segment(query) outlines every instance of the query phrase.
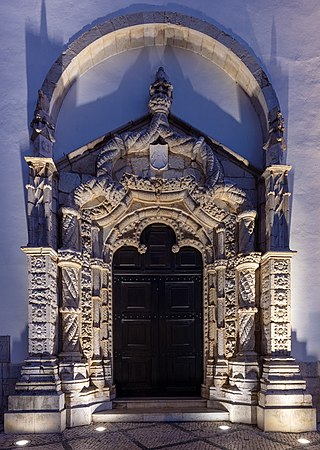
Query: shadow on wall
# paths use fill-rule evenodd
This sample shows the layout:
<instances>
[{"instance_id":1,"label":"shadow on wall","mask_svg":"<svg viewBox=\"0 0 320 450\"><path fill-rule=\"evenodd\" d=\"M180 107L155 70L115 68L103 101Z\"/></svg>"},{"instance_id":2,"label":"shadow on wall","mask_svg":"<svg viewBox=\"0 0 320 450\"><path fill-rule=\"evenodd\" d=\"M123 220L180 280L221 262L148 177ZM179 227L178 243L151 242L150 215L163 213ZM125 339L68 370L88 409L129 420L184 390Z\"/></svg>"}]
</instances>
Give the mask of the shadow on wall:
<instances>
[{"instance_id":1,"label":"shadow on wall","mask_svg":"<svg viewBox=\"0 0 320 450\"><path fill-rule=\"evenodd\" d=\"M297 332L294 330L292 330L292 335L291 339L292 343L292 351L293 357L297 359L298 361L309 362L313 362L317 361L317 355L312 354L307 352L307 342L302 342L297 339Z\"/></svg>"},{"instance_id":2,"label":"shadow on wall","mask_svg":"<svg viewBox=\"0 0 320 450\"><path fill-rule=\"evenodd\" d=\"M32 119L35 108L38 95L38 91L41 87L47 73L53 63L62 51L63 43L61 39L49 37L48 31L46 9L46 5L45 0L42 0L41 7L40 25L38 30L30 21L26 22L25 32L26 48L26 70L27 84L28 120L28 127L30 130L30 123Z\"/></svg>"},{"instance_id":3,"label":"shadow on wall","mask_svg":"<svg viewBox=\"0 0 320 450\"><path fill-rule=\"evenodd\" d=\"M199 75L203 84L209 75L212 76L212 63L202 60L196 55L188 53L191 59L184 63L186 51L167 47L147 47L129 51L122 60L123 55L116 56L109 60L107 64L102 63L94 68L72 86L66 97L58 118L56 136L57 140L55 157L59 157L82 145L147 113L149 83L154 81L155 74L159 66L163 65L174 88L174 99L171 112L231 148L245 152L249 146L253 157L258 144L261 148L261 130L256 116L243 91L231 81L226 82L224 72L216 67L214 73L217 77L217 85L229 90L226 94L234 104L237 119L212 100L196 90L197 84L196 71L202 69L208 73ZM99 98L99 94L108 90L108 94ZM98 97L92 102L92 96ZM124 71L119 74L119 67ZM259 158L255 158L258 166Z\"/></svg>"},{"instance_id":4,"label":"shadow on wall","mask_svg":"<svg viewBox=\"0 0 320 450\"><path fill-rule=\"evenodd\" d=\"M169 2L162 5L156 5L145 3L136 3L126 7L117 10L104 16L101 16L85 26L70 38L68 44L72 42L95 25L102 23L107 20L134 13L142 12L165 11L175 12L194 17L207 22L215 26L221 30L232 36L259 61L259 59L247 42L245 41L230 28L224 26L216 20L197 9L191 8L185 5L178 4L178 3ZM252 40L256 44L256 48L259 48L257 41L255 37L249 16L247 7L245 3L251 0L238 0L239 3L238 8L234 6L238 20L241 20L246 30L249 30ZM226 9L224 0L220 2L222 10ZM214 12L218 10L219 6L217 1L216 3Z\"/></svg>"}]
</instances>

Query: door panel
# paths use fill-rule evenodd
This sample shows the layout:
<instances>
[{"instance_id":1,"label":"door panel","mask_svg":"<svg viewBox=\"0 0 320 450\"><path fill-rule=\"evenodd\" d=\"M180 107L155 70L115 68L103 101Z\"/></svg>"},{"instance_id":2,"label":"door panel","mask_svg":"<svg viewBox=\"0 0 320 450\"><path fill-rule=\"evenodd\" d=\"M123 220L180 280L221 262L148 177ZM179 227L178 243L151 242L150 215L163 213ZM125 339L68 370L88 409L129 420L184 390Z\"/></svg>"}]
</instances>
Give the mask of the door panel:
<instances>
[{"instance_id":1,"label":"door panel","mask_svg":"<svg viewBox=\"0 0 320 450\"><path fill-rule=\"evenodd\" d=\"M172 231L168 232L168 228L157 224L142 241L147 245L147 253L138 257L133 256L135 249L124 248L124 257L116 253L114 261L113 282L114 358L114 379L117 389L117 394L127 396L188 395L199 394L202 380L202 283L201 256L196 250L189 248L181 249L178 254L173 254L171 250L174 241ZM141 265L139 271L135 264L140 259Z\"/></svg>"}]
</instances>

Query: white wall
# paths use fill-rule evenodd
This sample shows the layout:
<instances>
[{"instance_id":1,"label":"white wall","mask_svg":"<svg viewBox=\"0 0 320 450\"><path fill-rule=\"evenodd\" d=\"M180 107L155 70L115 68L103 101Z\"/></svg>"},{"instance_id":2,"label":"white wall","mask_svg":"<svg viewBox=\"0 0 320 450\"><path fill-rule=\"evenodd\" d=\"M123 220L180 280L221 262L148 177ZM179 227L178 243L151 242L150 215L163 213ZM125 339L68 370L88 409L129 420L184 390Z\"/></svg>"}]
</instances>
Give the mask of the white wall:
<instances>
[{"instance_id":1,"label":"white wall","mask_svg":"<svg viewBox=\"0 0 320 450\"><path fill-rule=\"evenodd\" d=\"M132 5L129 0L110 2L103 0L48 0L41 19L41 0L16 0L12 2L0 1L1 28L0 89L1 106L0 128L1 162L0 281L1 310L0 317L0 335L11 334L13 343L13 360L20 361L23 357L27 318L26 259L18 248L27 243L24 189L26 178L26 166L23 161L23 155L30 154L28 130L38 91L47 71L66 43L76 34L89 28L95 20L102 21L111 16L143 10L169 9L175 10L207 20L235 37L256 55L272 81L288 125L288 162L294 166L291 247L299 252L294 261L292 304L292 317L294 333L294 354L304 360L320 359L320 300L320 229L318 225L320 189L318 178L320 158L317 154L320 137L318 117L320 86L320 41L318 37L320 18L320 4L318 0L227 0L197 0L177 0L171 3L159 0L149 3L144 0ZM135 66L140 57L153 69L156 64L155 56L147 51L135 55L133 50L127 60L123 54L116 57L111 65L102 64L83 77L67 98L58 126L58 152L68 152L73 145L81 144L86 135L91 139L91 130L73 138L71 133L67 135L66 148L60 139L70 123L74 127L80 126L70 120L70 106L75 102L78 120L83 120L82 111L97 104L104 108L108 97L115 95L124 79L128 83L131 67L135 68L132 75L139 86L126 113L125 121L143 114L146 97L141 97L150 80L149 74ZM233 86L226 97L220 94L227 91L227 80L219 80L224 87L221 92L217 90L213 80L208 81L208 62L199 62L199 56L182 56L183 50L163 54L162 59L173 70L169 74L175 85L174 113L186 120L190 117L193 125L207 132L212 124L190 107L187 118L179 100L184 94L178 91L178 85L191 86L193 99L207 105L213 112L220 108L228 119L239 129L241 113L230 108L238 96ZM113 119L109 111L96 125L99 134L120 124L120 107ZM109 73L111 77L106 78L106 84L99 103L101 82L100 75ZM116 69L119 63L126 69L119 81ZM201 75L196 73L196 67L207 68ZM237 103L248 109L245 98ZM244 128L239 131L244 135L249 123L243 123ZM258 138L247 136L248 145ZM204 88L207 83L210 87L208 97ZM130 86L124 83L126 93ZM89 81L91 91L86 91ZM187 64L194 61L196 66Z\"/></svg>"},{"instance_id":2,"label":"white wall","mask_svg":"<svg viewBox=\"0 0 320 450\"><path fill-rule=\"evenodd\" d=\"M263 163L262 152L262 133L260 123L249 98L239 86L221 69L207 60L189 51L170 47L147 47L143 49L132 50L106 60L84 74L70 89L61 108L56 129L55 157L57 158L105 133L136 119L148 112L149 86L153 81L158 68L161 64L165 69L174 89L174 98L171 110L175 115L251 160L256 165L261 167Z\"/></svg>"}]
</instances>

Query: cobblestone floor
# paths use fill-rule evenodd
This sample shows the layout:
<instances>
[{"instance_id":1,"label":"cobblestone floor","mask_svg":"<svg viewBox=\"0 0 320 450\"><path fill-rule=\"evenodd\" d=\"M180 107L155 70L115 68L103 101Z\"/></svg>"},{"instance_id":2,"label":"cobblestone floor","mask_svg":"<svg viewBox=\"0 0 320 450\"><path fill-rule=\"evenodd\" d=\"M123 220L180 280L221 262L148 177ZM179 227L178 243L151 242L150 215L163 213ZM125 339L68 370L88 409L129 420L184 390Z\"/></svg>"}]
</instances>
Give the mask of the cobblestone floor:
<instances>
[{"instance_id":1,"label":"cobblestone floor","mask_svg":"<svg viewBox=\"0 0 320 450\"><path fill-rule=\"evenodd\" d=\"M0 449L31 448L35 450L142 450L221 450L267 450L271 449L280 450L299 449L320 450L320 432L313 432L296 434L292 433L265 433L252 426L217 422L181 422L177 423L109 423L96 425L84 426L66 430L62 433L27 435L17 435L0 433ZM20 439L26 439L30 441L25 447L19 447L14 443ZM310 440L310 444L301 444L296 439L303 438ZM224 431L218 427L224 424L230 426L230 430ZM96 431L97 426L102 426L106 429L100 432Z\"/></svg>"}]
</instances>

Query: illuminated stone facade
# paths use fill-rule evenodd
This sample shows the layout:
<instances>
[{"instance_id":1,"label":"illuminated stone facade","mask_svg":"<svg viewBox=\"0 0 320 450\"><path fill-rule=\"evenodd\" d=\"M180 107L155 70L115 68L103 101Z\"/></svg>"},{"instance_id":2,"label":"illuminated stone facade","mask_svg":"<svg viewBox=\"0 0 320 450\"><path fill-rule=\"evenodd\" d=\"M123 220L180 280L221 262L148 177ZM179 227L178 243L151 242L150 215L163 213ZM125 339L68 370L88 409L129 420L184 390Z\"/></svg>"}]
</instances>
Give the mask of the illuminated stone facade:
<instances>
[{"instance_id":1,"label":"illuminated stone facade","mask_svg":"<svg viewBox=\"0 0 320 450\"><path fill-rule=\"evenodd\" d=\"M289 249L289 194L286 180L290 167L283 164L284 152L282 117L275 96L262 71L252 59L245 63L245 53L236 42L226 35L218 34L213 26L188 18L160 14L162 21L133 15L119 24L119 29L104 27L97 38L94 29L71 45L51 71L41 90L33 122L34 157L26 157L30 170L28 193L29 242L24 249L29 261L29 354L16 387L16 395L9 398L9 411L5 417L6 431L50 432L91 422L94 410L109 407L118 393L113 381L112 261L115 251L123 246L134 246L142 253L147 250L140 240L142 231L150 224L165 224L174 230L177 242L171 250L176 253L185 245L200 250L203 260L203 360L204 374L201 392L211 405L227 408L231 422L252 423L267 431L306 431L315 429L315 412L296 363L291 356L290 299L291 253ZM225 57L224 70L251 93L265 133L265 170L258 171L232 152L194 130L170 113L173 88L163 68L159 68L155 81L150 88L149 114L112 136L107 135L55 162L52 158L55 115L70 81L71 66L78 57L82 70L89 69L94 48L97 63L114 40L123 50L140 45L156 45L156 39L166 40L170 37L172 46L194 45L192 50L216 60L218 48ZM235 172L238 179L237 186L226 181ZM91 46L91 57L86 61L85 49ZM50 77L56 77L55 82L50 84ZM71 51L76 56L70 61Z\"/></svg>"}]
</instances>

